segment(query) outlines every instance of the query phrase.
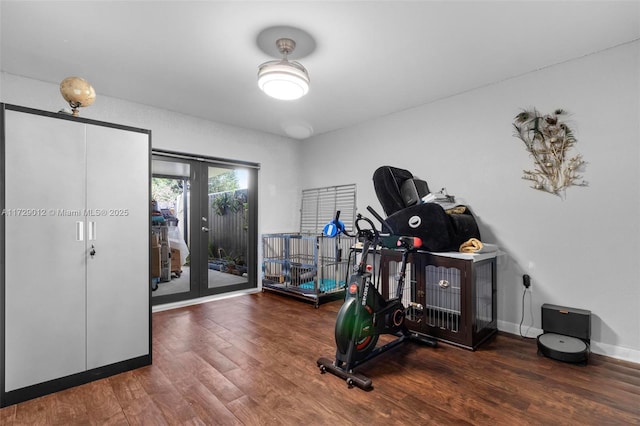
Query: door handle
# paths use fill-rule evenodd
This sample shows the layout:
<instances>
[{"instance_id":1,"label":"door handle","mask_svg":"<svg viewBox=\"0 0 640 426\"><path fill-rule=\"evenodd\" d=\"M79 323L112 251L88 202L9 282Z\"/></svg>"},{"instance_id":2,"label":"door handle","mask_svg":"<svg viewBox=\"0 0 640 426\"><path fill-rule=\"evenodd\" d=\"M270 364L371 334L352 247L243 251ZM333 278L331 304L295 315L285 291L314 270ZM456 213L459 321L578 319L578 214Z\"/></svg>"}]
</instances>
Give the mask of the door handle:
<instances>
[{"instance_id":1,"label":"door handle","mask_svg":"<svg viewBox=\"0 0 640 426\"><path fill-rule=\"evenodd\" d=\"M200 229L202 229L202 232L209 232L209 228L208 227L204 227L204 226Z\"/></svg>"},{"instance_id":2,"label":"door handle","mask_svg":"<svg viewBox=\"0 0 640 426\"><path fill-rule=\"evenodd\" d=\"M96 222L89 222L88 231L88 240L96 240L97 235L96 234L97 227L96 226Z\"/></svg>"},{"instance_id":3,"label":"door handle","mask_svg":"<svg viewBox=\"0 0 640 426\"><path fill-rule=\"evenodd\" d=\"M84 222L80 221L77 221L76 224L76 241L83 241L84 239Z\"/></svg>"}]
</instances>

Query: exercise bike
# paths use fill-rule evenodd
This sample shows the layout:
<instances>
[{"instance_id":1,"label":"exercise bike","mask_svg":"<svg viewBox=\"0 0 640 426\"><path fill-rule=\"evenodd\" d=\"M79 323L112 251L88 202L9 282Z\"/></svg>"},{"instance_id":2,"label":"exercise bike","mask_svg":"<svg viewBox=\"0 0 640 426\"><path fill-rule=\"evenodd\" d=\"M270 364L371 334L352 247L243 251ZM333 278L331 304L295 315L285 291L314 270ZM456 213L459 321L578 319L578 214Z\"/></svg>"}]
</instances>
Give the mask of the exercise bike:
<instances>
[{"instance_id":1,"label":"exercise bike","mask_svg":"<svg viewBox=\"0 0 640 426\"><path fill-rule=\"evenodd\" d=\"M403 305L402 300L408 256L421 246L420 238L390 235L382 237L371 220L358 214L354 225L357 231L356 235L351 235L346 231L337 211L335 219L324 227L324 235L335 236L341 233L356 238L362 245L361 258L349 279L344 302L338 313L335 326L336 355L334 360L322 357L316 361L321 373L329 372L345 380L349 388L356 386L364 390L372 390L372 379L354 371L354 369L377 356L407 341L416 341L431 347L437 347L437 340L409 331L405 323L407 308L422 309L421 305L413 302L407 307ZM369 253L378 246L392 247L392 241L397 248L402 249L402 255L395 296L387 300L375 285L371 267L367 263ZM375 347L381 334L396 335L396 339L381 346ZM385 226L384 220L370 207L366 208Z\"/></svg>"}]
</instances>

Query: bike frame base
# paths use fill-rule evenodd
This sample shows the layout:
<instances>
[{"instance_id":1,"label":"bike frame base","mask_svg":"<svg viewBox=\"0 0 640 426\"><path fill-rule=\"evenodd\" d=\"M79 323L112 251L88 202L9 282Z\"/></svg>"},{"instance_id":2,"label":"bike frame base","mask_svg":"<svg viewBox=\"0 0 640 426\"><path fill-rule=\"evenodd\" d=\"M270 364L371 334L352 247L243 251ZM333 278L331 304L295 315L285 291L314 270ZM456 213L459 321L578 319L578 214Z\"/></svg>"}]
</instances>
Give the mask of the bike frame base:
<instances>
[{"instance_id":1,"label":"bike frame base","mask_svg":"<svg viewBox=\"0 0 640 426\"><path fill-rule=\"evenodd\" d=\"M322 357L317 360L317 364L322 374L328 372L346 381L347 385L350 387L356 386L364 390L368 391L372 389L372 380L364 375L350 371L344 369L335 365L335 362L327 358Z\"/></svg>"},{"instance_id":2,"label":"bike frame base","mask_svg":"<svg viewBox=\"0 0 640 426\"><path fill-rule=\"evenodd\" d=\"M362 374L353 372L353 369L363 364L381 354L407 341L414 341L432 347L437 347L437 341L429 337L411 333L405 335L401 335L396 339L381 346L376 348L367 356L363 359L357 362L353 362L352 364L335 361L322 357L317 360L317 365L323 374L328 372L345 380L349 387L357 386L359 388L368 391L373 389L372 380ZM338 363L345 366L337 366Z\"/></svg>"}]
</instances>

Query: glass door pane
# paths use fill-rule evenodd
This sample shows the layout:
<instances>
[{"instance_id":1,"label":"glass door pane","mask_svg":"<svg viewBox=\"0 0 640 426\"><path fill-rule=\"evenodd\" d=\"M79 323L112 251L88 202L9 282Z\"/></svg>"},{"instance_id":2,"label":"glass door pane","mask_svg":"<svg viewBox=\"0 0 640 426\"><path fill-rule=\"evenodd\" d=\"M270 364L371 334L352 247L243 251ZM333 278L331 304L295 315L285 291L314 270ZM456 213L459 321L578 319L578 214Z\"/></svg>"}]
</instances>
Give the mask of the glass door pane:
<instances>
[{"instance_id":1,"label":"glass door pane","mask_svg":"<svg viewBox=\"0 0 640 426\"><path fill-rule=\"evenodd\" d=\"M152 160L152 262L152 295L155 303L160 300L164 302L184 299L192 296L193 290L190 277L189 222L190 206L191 164L168 159L163 159L155 156Z\"/></svg>"},{"instance_id":2,"label":"glass door pane","mask_svg":"<svg viewBox=\"0 0 640 426\"><path fill-rule=\"evenodd\" d=\"M204 211L202 217L206 217L209 229L207 243L208 255L206 288L205 292L209 294L249 287L248 247L249 221L249 171L238 168L233 169L213 166L208 167L206 215Z\"/></svg>"}]
</instances>

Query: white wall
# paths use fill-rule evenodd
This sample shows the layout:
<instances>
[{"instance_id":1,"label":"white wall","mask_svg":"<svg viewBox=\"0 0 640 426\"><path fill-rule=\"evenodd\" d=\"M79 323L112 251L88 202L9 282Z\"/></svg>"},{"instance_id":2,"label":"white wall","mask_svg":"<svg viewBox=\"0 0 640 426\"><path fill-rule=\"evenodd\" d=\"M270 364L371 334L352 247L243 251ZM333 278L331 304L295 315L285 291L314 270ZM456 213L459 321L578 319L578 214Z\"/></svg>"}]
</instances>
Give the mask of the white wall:
<instances>
[{"instance_id":1,"label":"white wall","mask_svg":"<svg viewBox=\"0 0 640 426\"><path fill-rule=\"evenodd\" d=\"M392 165L407 169L427 181L432 191L444 187L461 201L471 206L479 221L484 241L498 244L505 253L498 260L498 316L500 330L518 334L522 313L522 275L527 272L532 278L531 294L526 297L523 333L534 336L541 332L541 304L548 303L592 310L592 351L640 363L640 228L639 153L640 119L640 42L635 42L395 114L354 127L317 136L303 143L301 156L304 173L300 175L303 188L352 183L357 184L359 210L365 214L367 204L383 213L374 192L371 176L379 165ZM535 107L544 114L559 108L569 110L578 141L574 152L582 154L588 163L584 175L590 186L569 188L564 199L529 188L528 182L521 179L523 169L531 169L533 164L520 140L512 136L513 117L524 108Z\"/></svg>"},{"instance_id":2,"label":"white wall","mask_svg":"<svg viewBox=\"0 0 640 426\"><path fill-rule=\"evenodd\" d=\"M260 163L259 180L259 233L290 232L299 228L299 208L290 208L299 205L301 187L297 185L299 173L297 166L300 146L298 142L291 139L212 122L173 112L100 95L100 88L96 86L97 98L92 106L80 109L80 116L87 118L152 130L152 148L163 149L228 159ZM68 106L61 96L57 85L5 73L0 73L0 101L32 108L55 112Z\"/></svg>"}]
</instances>

